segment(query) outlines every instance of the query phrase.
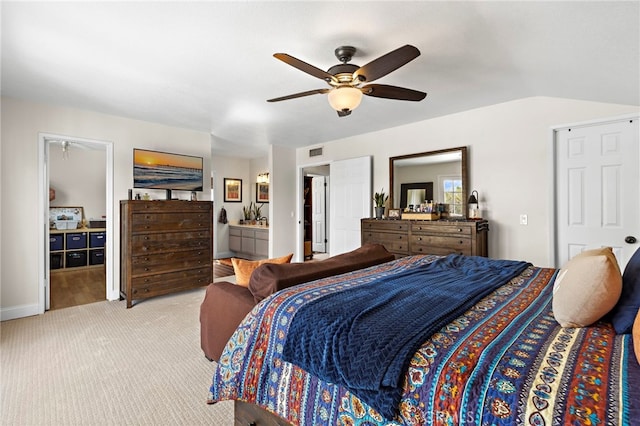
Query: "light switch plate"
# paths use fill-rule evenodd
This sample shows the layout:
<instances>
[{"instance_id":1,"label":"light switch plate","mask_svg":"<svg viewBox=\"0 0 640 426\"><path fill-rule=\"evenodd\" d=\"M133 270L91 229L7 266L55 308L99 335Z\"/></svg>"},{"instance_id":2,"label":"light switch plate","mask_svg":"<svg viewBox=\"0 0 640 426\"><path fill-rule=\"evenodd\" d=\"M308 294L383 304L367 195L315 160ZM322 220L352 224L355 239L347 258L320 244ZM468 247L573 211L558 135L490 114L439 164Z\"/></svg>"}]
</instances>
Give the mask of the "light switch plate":
<instances>
[{"instance_id":1,"label":"light switch plate","mask_svg":"<svg viewBox=\"0 0 640 426\"><path fill-rule=\"evenodd\" d=\"M521 214L520 217L520 224L523 225L528 225L528 215L526 214Z\"/></svg>"}]
</instances>

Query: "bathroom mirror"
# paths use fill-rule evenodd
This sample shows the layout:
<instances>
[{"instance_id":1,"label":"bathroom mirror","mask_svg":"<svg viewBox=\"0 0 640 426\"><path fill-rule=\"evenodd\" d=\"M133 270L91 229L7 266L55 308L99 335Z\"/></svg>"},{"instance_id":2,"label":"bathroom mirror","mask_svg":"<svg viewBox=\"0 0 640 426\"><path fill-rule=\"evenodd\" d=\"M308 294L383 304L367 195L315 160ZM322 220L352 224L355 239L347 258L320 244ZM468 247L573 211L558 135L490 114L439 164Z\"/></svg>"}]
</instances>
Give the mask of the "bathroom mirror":
<instances>
[{"instance_id":1,"label":"bathroom mirror","mask_svg":"<svg viewBox=\"0 0 640 426\"><path fill-rule=\"evenodd\" d=\"M419 201L424 202L432 201L449 205L449 218L465 218L467 209L467 147L458 147L447 149L410 154L389 158L389 189L390 207L403 209Z\"/></svg>"}]
</instances>

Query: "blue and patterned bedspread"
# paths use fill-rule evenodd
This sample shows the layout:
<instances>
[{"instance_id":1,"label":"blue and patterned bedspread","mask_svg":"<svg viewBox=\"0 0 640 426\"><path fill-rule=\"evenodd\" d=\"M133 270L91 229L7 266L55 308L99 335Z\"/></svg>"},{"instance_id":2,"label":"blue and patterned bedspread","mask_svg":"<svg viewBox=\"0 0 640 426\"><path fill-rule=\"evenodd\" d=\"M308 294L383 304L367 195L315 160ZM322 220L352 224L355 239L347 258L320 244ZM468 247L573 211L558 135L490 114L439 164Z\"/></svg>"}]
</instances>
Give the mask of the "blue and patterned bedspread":
<instances>
[{"instance_id":1,"label":"blue and patterned bedspread","mask_svg":"<svg viewBox=\"0 0 640 426\"><path fill-rule=\"evenodd\" d=\"M413 355L402 381L402 397L395 418L387 419L344 387L324 381L282 358L292 320L300 307L320 298L418 268L435 260L435 256L413 256L362 270L301 285L276 293L259 304L245 319L228 343L214 373L208 403L234 398L256 404L297 425L420 425L443 424L531 425L560 424L621 425L632 424L640 419L640 367L635 359L630 335L617 336L611 325L603 322L583 329L563 329L555 322L551 309L552 285L556 269L530 267L488 295L428 338Z\"/></svg>"}]
</instances>

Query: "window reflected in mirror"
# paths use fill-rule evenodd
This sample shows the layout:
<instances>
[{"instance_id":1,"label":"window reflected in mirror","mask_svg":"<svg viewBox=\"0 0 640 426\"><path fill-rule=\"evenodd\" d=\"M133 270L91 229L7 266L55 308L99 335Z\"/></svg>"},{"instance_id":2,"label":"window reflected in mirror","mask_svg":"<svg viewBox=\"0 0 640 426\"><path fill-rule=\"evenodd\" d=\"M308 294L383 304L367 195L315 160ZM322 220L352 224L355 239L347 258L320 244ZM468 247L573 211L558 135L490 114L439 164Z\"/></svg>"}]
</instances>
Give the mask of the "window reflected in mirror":
<instances>
[{"instance_id":1,"label":"window reflected in mirror","mask_svg":"<svg viewBox=\"0 0 640 426\"><path fill-rule=\"evenodd\" d=\"M403 210L412 209L408 206L417 206L432 202L445 205L449 217L460 218L466 217L466 191L467 170L466 147L460 147L449 149L404 155L390 158L390 206Z\"/></svg>"}]
</instances>

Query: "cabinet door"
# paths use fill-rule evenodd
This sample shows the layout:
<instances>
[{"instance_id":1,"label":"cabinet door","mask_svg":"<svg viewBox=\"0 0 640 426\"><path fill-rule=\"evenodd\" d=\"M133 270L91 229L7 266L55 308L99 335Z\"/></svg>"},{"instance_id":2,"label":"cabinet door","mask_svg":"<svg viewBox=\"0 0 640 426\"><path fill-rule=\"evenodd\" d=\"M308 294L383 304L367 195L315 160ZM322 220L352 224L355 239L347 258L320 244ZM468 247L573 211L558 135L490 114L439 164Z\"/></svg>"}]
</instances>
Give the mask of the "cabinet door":
<instances>
[{"instance_id":1,"label":"cabinet door","mask_svg":"<svg viewBox=\"0 0 640 426\"><path fill-rule=\"evenodd\" d=\"M234 235L230 235L229 238L229 249L236 252L240 252L242 250L241 241L242 240L240 236Z\"/></svg>"},{"instance_id":2,"label":"cabinet door","mask_svg":"<svg viewBox=\"0 0 640 426\"><path fill-rule=\"evenodd\" d=\"M268 257L268 240L255 239L255 254L258 256Z\"/></svg>"},{"instance_id":3,"label":"cabinet door","mask_svg":"<svg viewBox=\"0 0 640 426\"><path fill-rule=\"evenodd\" d=\"M255 254L255 238L253 237L242 237L241 244L241 252L249 254Z\"/></svg>"}]
</instances>

